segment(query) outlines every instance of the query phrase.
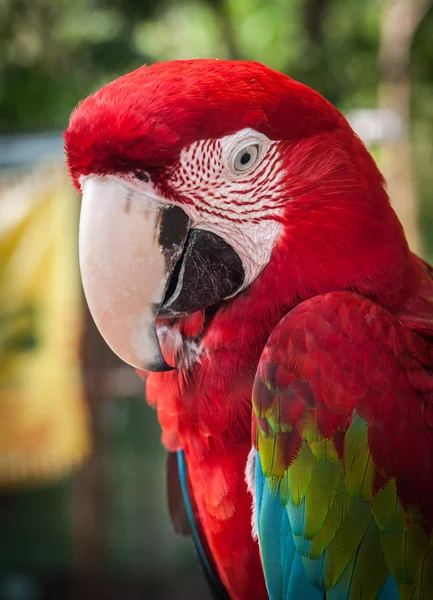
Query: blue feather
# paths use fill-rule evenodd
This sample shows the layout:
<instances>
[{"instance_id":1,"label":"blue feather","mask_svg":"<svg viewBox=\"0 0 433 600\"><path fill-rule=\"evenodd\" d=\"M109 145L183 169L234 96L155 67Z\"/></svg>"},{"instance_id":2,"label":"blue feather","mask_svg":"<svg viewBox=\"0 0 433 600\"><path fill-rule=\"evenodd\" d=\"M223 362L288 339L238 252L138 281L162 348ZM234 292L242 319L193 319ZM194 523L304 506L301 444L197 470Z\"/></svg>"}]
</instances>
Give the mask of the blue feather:
<instances>
[{"instance_id":1,"label":"blue feather","mask_svg":"<svg viewBox=\"0 0 433 600\"><path fill-rule=\"evenodd\" d=\"M279 533L282 529L282 522L285 511L283 506L277 504L271 494L267 482L265 482L260 512L259 527L262 555L262 560L270 597L274 600L283 600L283 573L281 563L281 541Z\"/></svg>"},{"instance_id":2,"label":"blue feather","mask_svg":"<svg viewBox=\"0 0 433 600\"><path fill-rule=\"evenodd\" d=\"M287 511L285 506L281 503L279 493L273 494L263 473L259 455L256 456L255 483L256 505L259 537L263 567L270 600L324 600L324 592L313 587L308 581L301 557L296 551Z\"/></svg>"},{"instance_id":3,"label":"blue feather","mask_svg":"<svg viewBox=\"0 0 433 600\"><path fill-rule=\"evenodd\" d=\"M287 518L287 513L283 517L280 535L281 555L281 565L283 573L283 591L288 588L292 565L295 555L295 547L294 547L292 534L288 517Z\"/></svg>"},{"instance_id":4,"label":"blue feather","mask_svg":"<svg viewBox=\"0 0 433 600\"><path fill-rule=\"evenodd\" d=\"M322 588L323 590L324 585L325 563L325 553L323 553L321 557L317 559L304 558L303 564L309 581L318 588Z\"/></svg>"},{"instance_id":5,"label":"blue feather","mask_svg":"<svg viewBox=\"0 0 433 600\"><path fill-rule=\"evenodd\" d=\"M290 524L293 532L295 536L301 536L304 534L305 520L305 497L299 506L294 506L290 499L287 503L286 508L290 520Z\"/></svg>"},{"instance_id":6,"label":"blue feather","mask_svg":"<svg viewBox=\"0 0 433 600\"><path fill-rule=\"evenodd\" d=\"M183 497L189 522L191 527L193 540L203 566L210 581L216 585L218 584L214 571L210 564L203 547L196 525L189 495L187 481L187 470L184 452L180 449L177 453L179 476Z\"/></svg>"},{"instance_id":7,"label":"blue feather","mask_svg":"<svg viewBox=\"0 0 433 600\"><path fill-rule=\"evenodd\" d=\"M390 574L387 578L383 587L376 600L397 600L400 598L398 585L394 578Z\"/></svg>"},{"instance_id":8,"label":"blue feather","mask_svg":"<svg viewBox=\"0 0 433 600\"><path fill-rule=\"evenodd\" d=\"M195 547L198 554L208 582L212 592L212 597L216 600L230 600L230 597L221 580L216 569L209 560L203 545L197 526L195 519L188 488L188 482L187 465L184 453L181 449L177 453L178 475L185 507L187 514Z\"/></svg>"},{"instance_id":9,"label":"blue feather","mask_svg":"<svg viewBox=\"0 0 433 600\"><path fill-rule=\"evenodd\" d=\"M289 582L286 593L285 600L324 600L325 596L325 592L313 586L308 580L304 566L302 557L297 553L295 551L295 556L292 565Z\"/></svg>"},{"instance_id":10,"label":"blue feather","mask_svg":"<svg viewBox=\"0 0 433 600\"><path fill-rule=\"evenodd\" d=\"M310 556L311 548L311 540L308 540L300 536L294 535L293 533L293 538L296 550L301 556L305 556L306 557Z\"/></svg>"},{"instance_id":11,"label":"blue feather","mask_svg":"<svg viewBox=\"0 0 433 600\"><path fill-rule=\"evenodd\" d=\"M348 600L350 592L350 583L355 561L351 562L333 589L323 590L326 559L326 550L319 559L310 559L305 556L308 552L310 542L299 535L294 535L293 528L302 535L305 515L304 502L298 508L289 501L287 505L282 504L279 493L272 492L262 470L260 457L257 452L254 483L256 503L256 515L262 561L268 593L271 600ZM389 575L376 600L399 600L398 583Z\"/></svg>"}]
</instances>

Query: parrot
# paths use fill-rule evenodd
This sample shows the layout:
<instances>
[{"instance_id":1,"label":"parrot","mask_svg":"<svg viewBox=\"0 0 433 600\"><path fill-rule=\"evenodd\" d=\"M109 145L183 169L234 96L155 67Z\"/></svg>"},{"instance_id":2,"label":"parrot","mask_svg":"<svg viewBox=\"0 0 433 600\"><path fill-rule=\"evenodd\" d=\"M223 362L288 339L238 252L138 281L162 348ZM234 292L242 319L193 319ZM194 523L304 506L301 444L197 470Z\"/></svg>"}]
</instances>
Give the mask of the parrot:
<instances>
[{"instance_id":1,"label":"parrot","mask_svg":"<svg viewBox=\"0 0 433 600\"><path fill-rule=\"evenodd\" d=\"M390 203L383 177L370 153L339 110L313 89L258 62L194 58L155 63L126 74L85 98L73 112L64 135L68 168L75 188L82 194L79 233L79 260L84 291L93 319L110 348L143 378L147 402L156 409L168 458L169 508L180 529L189 530L215 598L237 600L432 600L433 594L433 268L410 250L402 226Z\"/></svg>"}]
</instances>

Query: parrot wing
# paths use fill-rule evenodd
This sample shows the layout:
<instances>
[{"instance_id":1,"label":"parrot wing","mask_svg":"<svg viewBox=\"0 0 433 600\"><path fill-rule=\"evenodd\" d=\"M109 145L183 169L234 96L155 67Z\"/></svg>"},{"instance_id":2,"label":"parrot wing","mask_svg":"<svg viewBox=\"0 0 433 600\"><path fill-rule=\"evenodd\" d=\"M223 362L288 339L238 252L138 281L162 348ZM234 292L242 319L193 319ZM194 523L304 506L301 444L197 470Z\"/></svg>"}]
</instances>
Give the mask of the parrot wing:
<instances>
[{"instance_id":1,"label":"parrot wing","mask_svg":"<svg viewBox=\"0 0 433 600\"><path fill-rule=\"evenodd\" d=\"M253 494L253 533L258 535L264 572L271 600L392 600L427 600L433 597L433 347L428 336L422 338L385 309L372 301L351 292L334 292L304 301L284 317L271 335L260 360L253 389L253 446L247 467L247 481ZM431 314L423 329L431 331L433 324Z\"/></svg>"}]
</instances>

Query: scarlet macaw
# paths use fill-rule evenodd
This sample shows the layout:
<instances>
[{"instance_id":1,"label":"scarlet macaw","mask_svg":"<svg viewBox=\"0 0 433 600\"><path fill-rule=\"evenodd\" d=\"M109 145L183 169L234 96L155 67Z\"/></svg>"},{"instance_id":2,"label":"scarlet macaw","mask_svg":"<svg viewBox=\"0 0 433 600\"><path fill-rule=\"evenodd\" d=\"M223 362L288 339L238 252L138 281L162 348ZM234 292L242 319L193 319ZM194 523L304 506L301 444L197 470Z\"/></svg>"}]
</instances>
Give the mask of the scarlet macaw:
<instances>
[{"instance_id":1,"label":"scarlet macaw","mask_svg":"<svg viewBox=\"0 0 433 600\"><path fill-rule=\"evenodd\" d=\"M121 358L138 369L146 383L147 402L156 407L166 448L178 454L180 481L199 554L218 595L233 600L433 599L433 270L409 250L402 227L389 203L380 171L341 113L314 91L258 63L209 60L167 62L141 68L113 82L83 101L72 115L65 137L69 168L74 182L83 195L80 231L80 260L84 288L94 320L110 346Z\"/></svg>"}]
</instances>

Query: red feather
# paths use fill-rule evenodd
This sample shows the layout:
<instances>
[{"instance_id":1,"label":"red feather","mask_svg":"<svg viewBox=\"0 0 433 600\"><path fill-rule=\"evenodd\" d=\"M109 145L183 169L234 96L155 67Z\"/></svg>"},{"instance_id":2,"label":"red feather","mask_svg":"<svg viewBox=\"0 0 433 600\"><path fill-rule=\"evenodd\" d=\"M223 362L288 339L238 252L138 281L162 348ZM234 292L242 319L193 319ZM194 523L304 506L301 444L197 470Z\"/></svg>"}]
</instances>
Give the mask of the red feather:
<instances>
[{"instance_id":1,"label":"red feather","mask_svg":"<svg viewBox=\"0 0 433 600\"><path fill-rule=\"evenodd\" d=\"M305 86L258 63L211 60L159 62L149 67L144 66L118 79L84 100L73 113L65 137L69 165L74 181L79 189L78 177L82 174L124 172L136 168L148 168L166 166L177 159L181 149L200 139L218 138L248 126L261 131L273 139L297 140L309 135L312 131L316 134L334 130L338 127L348 128L348 124L340 113L322 97Z\"/></svg>"}]
</instances>

